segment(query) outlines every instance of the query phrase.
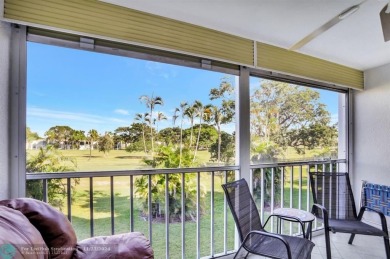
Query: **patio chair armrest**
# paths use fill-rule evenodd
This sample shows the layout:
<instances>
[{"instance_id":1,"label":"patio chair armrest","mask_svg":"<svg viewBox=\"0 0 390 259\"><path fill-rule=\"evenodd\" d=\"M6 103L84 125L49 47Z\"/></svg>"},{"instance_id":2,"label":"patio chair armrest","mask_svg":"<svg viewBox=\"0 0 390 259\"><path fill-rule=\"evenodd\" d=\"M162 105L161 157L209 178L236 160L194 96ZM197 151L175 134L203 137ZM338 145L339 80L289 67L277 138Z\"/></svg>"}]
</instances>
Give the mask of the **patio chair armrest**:
<instances>
[{"instance_id":1,"label":"patio chair armrest","mask_svg":"<svg viewBox=\"0 0 390 259\"><path fill-rule=\"evenodd\" d=\"M277 217L279 215L270 214L272 215L269 215L263 226L263 228L265 228L269 220L273 217Z\"/></svg>"},{"instance_id":2,"label":"patio chair armrest","mask_svg":"<svg viewBox=\"0 0 390 259\"><path fill-rule=\"evenodd\" d=\"M291 250L289 245L288 243L282 236L266 232L264 231L254 230L250 232L249 232L245 238L243 242L243 246L245 246L245 243L247 239L248 239L250 235L258 235L265 236L271 238L276 239L282 242L286 248L287 252L287 258L292 258L291 254Z\"/></svg>"},{"instance_id":3,"label":"patio chair armrest","mask_svg":"<svg viewBox=\"0 0 390 259\"><path fill-rule=\"evenodd\" d=\"M384 213L380 211L366 206L362 206L360 209L358 217L358 219L360 222L362 218L365 211L368 210L374 212L378 214L380 218L382 227L382 229L388 236L387 223Z\"/></svg>"},{"instance_id":4,"label":"patio chair armrest","mask_svg":"<svg viewBox=\"0 0 390 259\"><path fill-rule=\"evenodd\" d=\"M385 219L385 216L383 212L376 209L365 206L362 206L359 213L359 215L361 211L363 214L365 210L368 210L376 213L379 214L380 217L384 217Z\"/></svg>"},{"instance_id":5,"label":"patio chair armrest","mask_svg":"<svg viewBox=\"0 0 390 259\"><path fill-rule=\"evenodd\" d=\"M297 217L291 216L287 216L281 215L271 214L267 219L264 225L263 224L263 228L265 228L268 222L271 218L272 217L276 217L281 219L290 221L299 222L301 226L302 230L302 233L304 233L304 223Z\"/></svg>"},{"instance_id":6,"label":"patio chair armrest","mask_svg":"<svg viewBox=\"0 0 390 259\"><path fill-rule=\"evenodd\" d=\"M313 214L316 215L315 211L317 207L318 208L322 211L323 218L324 228L329 230L330 229L329 226L329 222L328 213L327 209L323 206L319 204L313 204L312 211Z\"/></svg>"},{"instance_id":7,"label":"patio chair armrest","mask_svg":"<svg viewBox=\"0 0 390 259\"><path fill-rule=\"evenodd\" d=\"M328 212L326 208L322 205L318 204L314 203L316 204L313 204L312 208L312 212L315 216L316 214L315 212L316 208L319 208L322 212L324 220L324 221L328 221Z\"/></svg>"}]
</instances>

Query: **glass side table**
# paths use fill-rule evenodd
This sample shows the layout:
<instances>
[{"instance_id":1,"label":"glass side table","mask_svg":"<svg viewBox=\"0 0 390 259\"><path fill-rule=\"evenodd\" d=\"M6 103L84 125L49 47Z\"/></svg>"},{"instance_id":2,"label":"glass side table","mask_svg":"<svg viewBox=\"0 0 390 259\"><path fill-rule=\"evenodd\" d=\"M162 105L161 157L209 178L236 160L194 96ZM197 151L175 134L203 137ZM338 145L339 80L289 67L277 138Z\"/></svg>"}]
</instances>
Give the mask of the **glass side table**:
<instances>
[{"instance_id":1,"label":"glass side table","mask_svg":"<svg viewBox=\"0 0 390 259\"><path fill-rule=\"evenodd\" d=\"M315 217L312 213L302 210L291 208L279 208L274 210L272 215L269 217L267 221L273 216L277 217L277 230L279 234L281 231L281 221L283 220L300 223L302 229L303 237L307 239L311 240L312 236L312 223L315 219ZM307 228L306 226L307 223Z\"/></svg>"}]
</instances>

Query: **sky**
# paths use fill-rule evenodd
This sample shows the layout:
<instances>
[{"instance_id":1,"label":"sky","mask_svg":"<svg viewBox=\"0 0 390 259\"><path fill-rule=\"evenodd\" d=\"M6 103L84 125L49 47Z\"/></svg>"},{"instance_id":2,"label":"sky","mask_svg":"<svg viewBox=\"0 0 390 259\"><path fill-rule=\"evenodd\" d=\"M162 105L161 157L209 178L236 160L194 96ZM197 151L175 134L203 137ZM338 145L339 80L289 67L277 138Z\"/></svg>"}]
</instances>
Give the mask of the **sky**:
<instances>
[{"instance_id":1,"label":"sky","mask_svg":"<svg viewBox=\"0 0 390 259\"><path fill-rule=\"evenodd\" d=\"M144 113L148 111L144 103L140 102L139 97L143 95L163 97L164 106L156 106L155 111L163 112L168 119L159 123L159 129L173 126L172 118L174 110L184 101L190 104L199 99L204 104L214 103L218 105L218 101L209 101L209 89L218 87L225 74L216 72L124 57L28 42L27 50L27 126L42 137L50 127L58 125L67 125L76 130L82 130L87 132L91 129L96 129L101 134L107 131L113 132L116 128L129 125L133 122L136 113ZM337 93L326 91L321 91L321 102L326 104L333 117L337 116ZM230 132L234 131L234 124L226 125L224 130ZM259 79L251 78L251 84ZM184 126L188 127L190 123L186 120ZM235 78L231 77L234 85ZM176 121L177 126L181 121Z\"/></svg>"}]
</instances>

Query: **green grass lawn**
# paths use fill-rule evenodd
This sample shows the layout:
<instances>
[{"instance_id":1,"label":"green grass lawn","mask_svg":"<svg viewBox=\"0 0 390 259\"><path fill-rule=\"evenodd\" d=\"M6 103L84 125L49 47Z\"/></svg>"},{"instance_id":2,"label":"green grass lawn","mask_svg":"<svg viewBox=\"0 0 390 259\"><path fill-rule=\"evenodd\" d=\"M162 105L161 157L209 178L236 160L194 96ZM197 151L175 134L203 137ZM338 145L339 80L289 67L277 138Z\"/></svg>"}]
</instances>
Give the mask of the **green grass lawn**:
<instances>
[{"instance_id":1,"label":"green grass lawn","mask_svg":"<svg viewBox=\"0 0 390 259\"><path fill-rule=\"evenodd\" d=\"M89 150L62 150L61 152L66 156L74 157L77 161L77 171L97 171L142 169L147 168L142 161L143 153L129 153L122 150L112 150L106 156L101 152L93 150L90 158ZM115 233L125 233L130 231L130 217L134 217L134 230L144 233L149 238L148 222L141 214L140 200L134 199L134 215L130 215L130 177L114 177L114 207ZM95 177L93 181L94 227L94 235L111 235L110 184L109 177ZM89 178L80 178L79 184L74 187L72 206L72 221L79 240L90 237L90 221ZM201 173L201 183L206 189L206 195L204 199L204 212L200 220L200 250L201 256L210 255L210 239L211 219L210 215L211 175L207 173ZM224 215L223 194L221 186L222 180L220 176L215 176L214 224L215 234L214 245L216 254L223 252L223 219ZM164 258L166 245L165 220L158 221L154 220L152 224L152 240L156 258ZM181 258L181 223L171 222L169 226L169 248L171 258ZM190 220L185 223L185 231L186 257L191 258L196 257L196 223ZM227 250L234 250L234 221L228 209L227 240ZM292 202L292 207L298 208L299 199L298 168L294 167ZM286 168L283 203L284 207L290 207L290 168ZM307 209L307 173L303 169L303 176L301 198L302 209ZM199 151L199 164L209 164L209 151ZM270 213L270 199L264 198L264 221ZM279 193L274 196L275 207L280 206L282 198ZM289 233L290 224L285 222L284 227L285 233ZM297 231L298 225L293 223L292 228L293 233ZM34 155L37 150L28 150L29 154ZM256 198L256 203L260 209L260 200ZM62 209L67 215L67 208ZM270 193L270 188L264 191ZM270 230L271 224L266 228Z\"/></svg>"},{"instance_id":2,"label":"green grass lawn","mask_svg":"<svg viewBox=\"0 0 390 259\"><path fill-rule=\"evenodd\" d=\"M111 219L109 185L109 178L104 177L94 179L94 235L111 235ZM74 198L72 205L72 222L79 240L90 237L89 183L89 178L82 178L75 189ZM124 177L114 177L114 194L115 192L114 207L115 233L125 233L130 231L130 184L129 177ZM210 233L211 223L210 210L211 206L210 191L210 173L202 173L201 177L201 181L206 189L206 195L204 199L204 212L200 220L200 250L201 256L206 256L210 254ZM215 253L219 253L223 252L223 235L224 225L223 220L224 214L223 193L220 184L221 180L219 176L215 176L214 222L215 236L214 243L215 249ZM152 240L156 258L165 258L165 252L166 242L165 219L161 219L162 222L153 221L152 226ZM169 248L171 258L181 258L181 222L169 223ZM185 223L185 229L186 257L191 258L196 257L196 223L190 220ZM134 230L145 234L149 239L148 221L141 216L139 202L136 198L134 208ZM234 250L234 223L230 211L228 210L227 238L228 250ZM66 207L63 213L67 213Z\"/></svg>"},{"instance_id":3,"label":"green grass lawn","mask_svg":"<svg viewBox=\"0 0 390 259\"><path fill-rule=\"evenodd\" d=\"M110 179L107 177L94 178L94 235L111 235L110 186ZM72 223L76 231L79 240L90 237L89 178L81 178L79 185L75 186L74 199L72 205ZM114 177L114 191L115 197L114 201L115 233L125 233L130 231L130 182L129 177L120 176L122 177ZM200 221L200 248L201 256L206 256L210 254L210 230L211 226L210 209L210 173L202 173L201 178L201 182L205 186L207 194L204 199L205 209ZM223 253L223 193L220 184L222 180L219 176L215 176L215 190L214 211L215 219L214 223L215 235L215 253ZM165 235L165 219L160 222L152 222L153 246L157 258L165 258L165 252L166 242ZM181 258L181 223L169 223L169 248L171 258ZM185 224L185 229L186 257L191 258L196 257L196 223L188 220ZM149 238L148 221L141 217L140 202L135 198L134 211L133 215L134 219L135 230L143 233ZM234 221L228 208L227 214L228 216L228 231L227 238L228 250L234 250ZM293 181L293 207L297 208L299 199L298 182L297 173ZM290 182L286 180L284 191L284 207L290 207ZM302 183L302 209L306 209L307 190L306 179ZM284 233L290 234L290 223L285 222L283 226ZM270 208L266 205L264 211L264 221L270 213ZM298 228L298 224L291 224L292 234L297 232ZM275 205L280 205L281 196L275 195ZM270 200L265 199L265 204L270 204ZM286 171L286 179L289 179L289 173ZM270 222L267 227L267 230L271 230ZM276 220L274 222L274 231L276 231ZM259 200L255 200L260 209ZM68 213L65 207L64 214Z\"/></svg>"},{"instance_id":4,"label":"green grass lawn","mask_svg":"<svg viewBox=\"0 0 390 259\"><path fill-rule=\"evenodd\" d=\"M91 155L89 150L60 150L63 155L65 156L74 158L77 164L77 169L76 167L75 171L85 172L83 171L110 171L123 170L144 169L148 168L146 164L142 161L143 157L146 157L143 152L136 152L130 153L123 150L112 150L105 155L104 153L97 150L92 150ZM198 151L197 158L197 163L204 166L209 166L214 164L209 161L210 156L208 150ZM27 150L28 156L37 154L39 150Z\"/></svg>"}]
</instances>

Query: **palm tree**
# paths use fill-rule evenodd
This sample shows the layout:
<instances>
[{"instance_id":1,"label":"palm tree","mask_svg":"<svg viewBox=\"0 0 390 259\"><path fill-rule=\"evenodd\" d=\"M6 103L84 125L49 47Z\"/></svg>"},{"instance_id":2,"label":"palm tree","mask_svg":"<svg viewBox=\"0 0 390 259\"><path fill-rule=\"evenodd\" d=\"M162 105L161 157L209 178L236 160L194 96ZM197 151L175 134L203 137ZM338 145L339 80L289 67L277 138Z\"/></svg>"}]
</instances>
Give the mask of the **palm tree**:
<instances>
[{"instance_id":1,"label":"palm tree","mask_svg":"<svg viewBox=\"0 0 390 259\"><path fill-rule=\"evenodd\" d=\"M145 103L147 107L150 111L149 118L149 122L151 137L152 155L153 158L154 151L154 147L153 130L152 123L153 125L153 112L155 108L156 105L163 105L164 103L162 98L158 96L154 97L153 98L153 93L152 96L143 95L139 97L139 99L140 101Z\"/></svg>"},{"instance_id":2,"label":"palm tree","mask_svg":"<svg viewBox=\"0 0 390 259\"><path fill-rule=\"evenodd\" d=\"M199 125L196 143L194 151L193 161L195 161L195 160L199 146L200 137L201 133L202 125L203 120L208 120L209 115L211 111L209 105L203 106L203 105L200 101L196 100L193 106L195 109L195 114L199 119Z\"/></svg>"},{"instance_id":3,"label":"palm tree","mask_svg":"<svg viewBox=\"0 0 390 259\"><path fill-rule=\"evenodd\" d=\"M211 111L209 120L212 121L217 128L218 134L218 154L217 159L218 165L221 160L221 125L229 123L234 119L235 111L235 104L234 100L230 99L229 96L235 91L230 81L230 77L223 77L220 82L219 88L214 88L210 90L210 100L222 99L222 103L219 107L215 106L210 106L210 111Z\"/></svg>"},{"instance_id":4,"label":"palm tree","mask_svg":"<svg viewBox=\"0 0 390 259\"><path fill-rule=\"evenodd\" d=\"M142 133L144 149L145 154L147 154L146 142L145 135L145 125L148 120L149 122L149 113L140 114L142 113L137 113L135 119L136 121L140 121L142 125Z\"/></svg>"},{"instance_id":5,"label":"palm tree","mask_svg":"<svg viewBox=\"0 0 390 259\"><path fill-rule=\"evenodd\" d=\"M158 123L163 120L167 120L167 118L164 113L160 112L158 112L157 115L157 119L155 119L156 127L157 135L159 131L158 128Z\"/></svg>"},{"instance_id":6,"label":"palm tree","mask_svg":"<svg viewBox=\"0 0 390 259\"><path fill-rule=\"evenodd\" d=\"M183 124L185 113L185 111L188 105L188 103L183 101L183 102L180 103L180 109L179 109L181 116L180 136L180 152L179 169L181 166L182 159L183 139Z\"/></svg>"},{"instance_id":7,"label":"palm tree","mask_svg":"<svg viewBox=\"0 0 390 259\"><path fill-rule=\"evenodd\" d=\"M221 138L221 119L222 115L218 107L214 106L210 106L210 116L208 120L212 122L217 127L218 137L218 151L217 162L219 165L220 161L220 156Z\"/></svg>"},{"instance_id":8,"label":"palm tree","mask_svg":"<svg viewBox=\"0 0 390 259\"><path fill-rule=\"evenodd\" d=\"M172 118L173 122L173 126L175 126L175 123L177 119L179 116L178 114L177 116L177 112L181 111L177 108L175 108L174 114Z\"/></svg>"},{"instance_id":9,"label":"palm tree","mask_svg":"<svg viewBox=\"0 0 390 259\"><path fill-rule=\"evenodd\" d=\"M191 150L193 139L193 128L194 120L196 115L195 106L194 108L195 102L194 104L190 106L185 109L185 114L189 119L191 127L190 130L190 140L189 147Z\"/></svg>"},{"instance_id":10,"label":"palm tree","mask_svg":"<svg viewBox=\"0 0 390 259\"><path fill-rule=\"evenodd\" d=\"M99 136L97 130L93 129L92 129L88 132L88 136L90 144L90 155L89 159L91 159L92 148L93 146L93 142L99 138Z\"/></svg>"},{"instance_id":11,"label":"palm tree","mask_svg":"<svg viewBox=\"0 0 390 259\"><path fill-rule=\"evenodd\" d=\"M221 160L221 141L222 143L221 134L222 136L221 127L222 124L226 124L232 121L234 117L234 102L223 102L222 106L220 107L214 106L210 106L210 116L209 121L212 121L217 128L218 136L218 150L217 163L219 164Z\"/></svg>"}]
</instances>

